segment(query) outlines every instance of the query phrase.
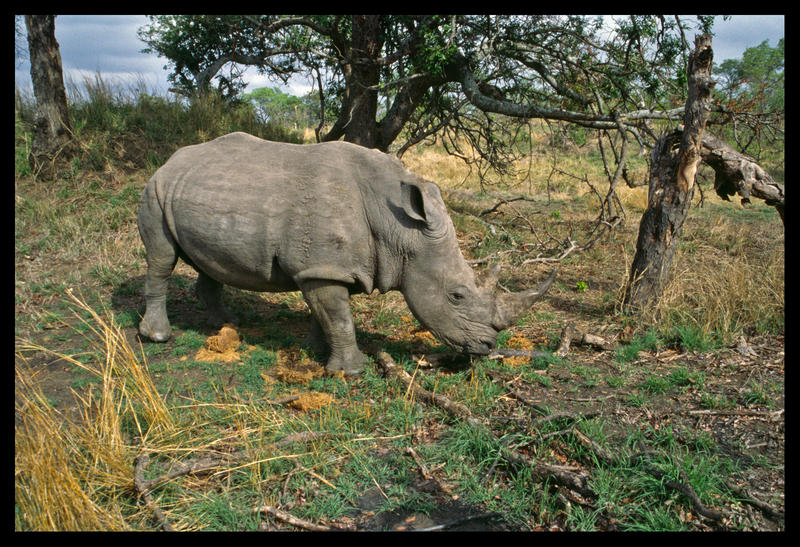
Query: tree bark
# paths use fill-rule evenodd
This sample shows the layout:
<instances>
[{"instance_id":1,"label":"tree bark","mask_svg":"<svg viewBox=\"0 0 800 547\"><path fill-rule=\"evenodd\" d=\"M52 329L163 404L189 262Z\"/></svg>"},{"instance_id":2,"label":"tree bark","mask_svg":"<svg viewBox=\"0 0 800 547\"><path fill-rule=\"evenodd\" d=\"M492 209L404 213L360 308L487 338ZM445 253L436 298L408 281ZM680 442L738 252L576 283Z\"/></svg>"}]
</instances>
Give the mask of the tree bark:
<instances>
[{"instance_id":1,"label":"tree bark","mask_svg":"<svg viewBox=\"0 0 800 547\"><path fill-rule=\"evenodd\" d=\"M371 148L378 148L378 128L376 121L380 75L376 59L380 56L382 45L380 34L381 15L354 15L352 19L352 43L350 51L350 62L345 67L344 73L347 84L347 95L345 99L347 120L344 130L344 140L350 142Z\"/></svg>"},{"instance_id":2,"label":"tree bark","mask_svg":"<svg viewBox=\"0 0 800 547\"><path fill-rule=\"evenodd\" d=\"M674 243L679 236L693 196L696 172L701 156L702 141L709 110L709 101L714 83L711 79L712 60L711 37L704 34L695 37L695 49L688 62L688 93L685 111L683 130L676 130L659 139L651 154L648 206L640 222L636 251L631 268L623 304L629 310L640 310L659 297L669 277L674 253Z\"/></svg>"},{"instance_id":3,"label":"tree bark","mask_svg":"<svg viewBox=\"0 0 800 547\"><path fill-rule=\"evenodd\" d=\"M67 159L71 139L71 125L68 112L59 47L55 37L55 15L26 15L25 20L27 29L33 87L37 104L34 125L34 135L29 160L34 173L43 178L50 178L55 175L56 159Z\"/></svg>"}]
</instances>

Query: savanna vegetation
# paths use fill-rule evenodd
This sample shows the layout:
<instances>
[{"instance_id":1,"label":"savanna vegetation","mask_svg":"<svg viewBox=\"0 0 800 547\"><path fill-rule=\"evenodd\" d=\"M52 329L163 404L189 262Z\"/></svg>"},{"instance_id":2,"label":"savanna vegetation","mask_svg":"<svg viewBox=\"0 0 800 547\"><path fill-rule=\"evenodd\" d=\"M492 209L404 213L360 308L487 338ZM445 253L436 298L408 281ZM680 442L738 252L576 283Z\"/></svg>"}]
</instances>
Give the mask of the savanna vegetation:
<instances>
[{"instance_id":1,"label":"savanna vegetation","mask_svg":"<svg viewBox=\"0 0 800 547\"><path fill-rule=\"evenodd\" d=\"M640 218L647 205L647 186L617 186L617 218L601 216L609 163L594 130L554 121L533 120L514 132L518 156L500 173L452 155L452 141L430 134L402 154L407 167L441 186L465 257L478 272L500 262L507 267L500 285L515 291L543 277L557 261L560 275L545 299L500 337L499 348L539 351L538 357L500 356L454 359L413 317L399 293L353 296L352 303L360 345L375 361L357 380L325 375L318 357L300 345L309 325L309 311L300 293L262 294L226 288L226 299L241 321L237 328L211 332L192 290L197 273L181 262L170 282L169 306L174 338L160 345L136 336L146 261L135 223L139 195L150 176L177 148L237 130L288 142L314 142L315 131L293 117L306 107L271 90L232 101L213 91L187 100L97 78L67 85L75 153L52 180L40 180L28 160L33 134L34 98L18 89L15 99L15 529L19 530L394 530L589 531L784 530L784 229L774 208L756 200L746 206L722 200L713 190L713 171L701 166L694 200L676 247L672 277L657 302L633 316L621 306ZM783 183L783 146L740 126L733 137ZM764 99L771 76L756 90L746 57L739 66L727 65L724 92L732 98ZM632 154L626 168L631 181L647 179L648 157Z\"/></svg>"}]
</instances>

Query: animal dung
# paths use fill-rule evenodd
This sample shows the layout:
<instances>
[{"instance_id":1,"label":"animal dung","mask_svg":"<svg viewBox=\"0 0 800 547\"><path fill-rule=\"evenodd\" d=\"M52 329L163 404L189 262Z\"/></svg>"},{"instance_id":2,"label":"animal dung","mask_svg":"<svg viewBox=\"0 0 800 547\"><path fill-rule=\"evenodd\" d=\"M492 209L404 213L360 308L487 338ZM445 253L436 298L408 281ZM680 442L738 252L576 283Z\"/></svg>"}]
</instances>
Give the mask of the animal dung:
<instances>
[{"instance_id":1,"label":"animal dung","mask_svg":"<svg viewBox=\"0 0 800 547\"><path fill-rule=\"evenodd\" d=\"M240 339L238 334L233 325L225 324L216 335L209 336L206 340L205 346L198 351L194 358L195 361L212 362L233 362L242 359L237 351L240 344Z\"/></svg>"},{"instance_id":2,"label":"animal dung","mask_svg":"<svg viewBox=\"0 0 800 547\"><path fill-rule=\"evenodd\" d=\"M335 398L331 395L326 393L311 391L310 392L300 393L297 398L289 403L289 406L295 409L303 412L311 410L316 410L330 404Z\"/></svg>"}]
</instances>

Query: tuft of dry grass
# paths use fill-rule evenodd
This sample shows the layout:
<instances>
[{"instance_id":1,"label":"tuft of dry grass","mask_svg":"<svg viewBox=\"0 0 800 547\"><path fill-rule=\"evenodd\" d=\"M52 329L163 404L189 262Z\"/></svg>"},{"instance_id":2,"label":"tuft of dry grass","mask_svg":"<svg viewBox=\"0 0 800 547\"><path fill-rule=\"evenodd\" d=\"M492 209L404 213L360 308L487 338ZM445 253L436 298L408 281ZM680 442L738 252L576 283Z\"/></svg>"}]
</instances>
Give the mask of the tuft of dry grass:
<instances>
[{"instance_id":1,"label":"tuft of dry grass","mask_svg":"<svg viewBox=\"0 0 800 547\"><path fill-rule=\"evenodd\" d=\"M134 503L134 466L136 455L147 453L160 459L185 458L188 454L213 452L223 445L256 445L285 423L277 413L240 403L191 403L176 407L167 405L155 387L142 353L134 350L110 314L101 315L68 291L68 295L79 312L74 313L83 323L90 354L100 356L87 362L78 355L62 354L20 339L16 342L15 429L15 529L56 531L121 530L149 528L153 523L150 508ZM43 393L36 367L31 364L30 355L51 355L90 373L102 381L82 392L72 389L78 408L74 418L67 417L51 406ZM191 529L198 524L186 520L181 511L196 501L185 496L171 502L164 512L176 529ZM223 422L233 424L222 433L215 425L223 413ZM318 398L306 402L310 407L325 403ZM215 417L203 418L206 412L214 413ZM179 418L181 410L188 419Z\"/></svg>"},{"instance_id":2,"label":"tuft of dry grass","mask_svg":"<svg viewBox=\"0 0 800 547\"><path fill-rule=\"evenodd\" d=\"M690 266L680 260L674 267L674 275L665 288L661 297L645 316L650 324L665 324L671 321L694 324L705 334L713 333L728 343L745 329L756 331L778 326L775 322L782 322L785 307L784 288L784 261L782 256L774 256L766 263L753 264L744 256L731 257L712 252L708 246L701 246L700 252L706 252L705 257Z\"/></svg>"},{"instance_id":3,"label":"tuft of dry grass","mask_svg":"<svg viewBox=\"0 0 800 547\"><path fill-rule=\"evenodd\" d=\"M19 530L52 531L127 530L128 526L117 504L101 503L97 498L93 475L108 477L108 471L101 469L111 462L119 462L118 446L113 432L95 437L97 429L91 428L82 432L79 426L65 421L47 402L33 372L26 365L24 356L18 353L16 366L15 429L15 497L16 509L15 528Z\"/></svg>"},{"instance_id":4,"label":"tuft of dry grass","mask_svg":"<svg viewBox=\"0 0 800 547\"><path fill-rule=\"evenodd\" d=\"M94 362L85 363L71 355L60 354L34 344L18 340L16 366L15 491L18 510L17 529L43 530L122 530L130 528L121 512L126 503L119 501L132 486L132 469L135 447L131 445L125 421L130 419L142 444L148 443L148 437L159 436L174 429L175 424L168 409L158 393L143 362L128 342L123 330L111 320L102 317L69 290L68 295L76 306L91 318L86 320L76 313L87 329L85 336L91 350L104 357ZM79 404L77 420L68 420L49 405L26 356L32 352L49 354L87 371L103 381L98 389L91 388L85 393L72 392Z\"/></svg>"}]
</instances>

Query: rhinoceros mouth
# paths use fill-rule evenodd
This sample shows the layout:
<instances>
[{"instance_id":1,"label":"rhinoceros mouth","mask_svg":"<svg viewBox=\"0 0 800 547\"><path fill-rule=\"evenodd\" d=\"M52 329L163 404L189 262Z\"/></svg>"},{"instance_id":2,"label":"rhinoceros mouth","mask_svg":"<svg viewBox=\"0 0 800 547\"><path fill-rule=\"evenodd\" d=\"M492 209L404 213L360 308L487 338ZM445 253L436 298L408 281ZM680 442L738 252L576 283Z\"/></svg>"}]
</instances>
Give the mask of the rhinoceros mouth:
<instances>
[{"instance_id":1,"label":"rhinoceros mouth","mask_svg":"<svg viewBox=\"0 0 800 547\"><path fill-rule=\"evenodd\" d=\"M481 342L466 345L462 347L462 352L472 355L478 356L485 355L489 354L494 347L495 343L494 341L479 341Z\"/></svg>"}]
</instances>

